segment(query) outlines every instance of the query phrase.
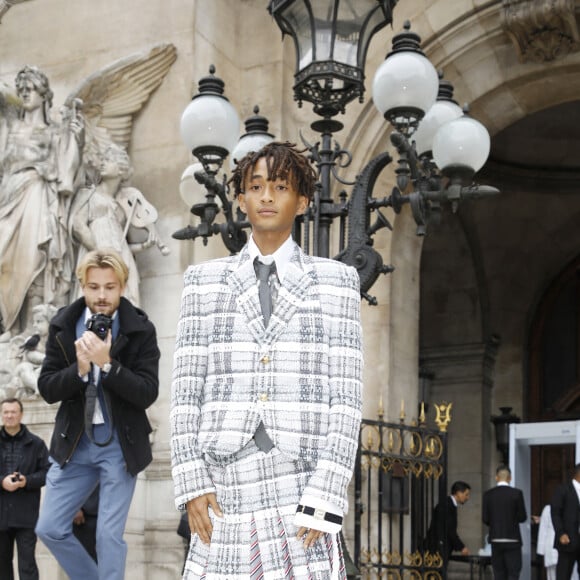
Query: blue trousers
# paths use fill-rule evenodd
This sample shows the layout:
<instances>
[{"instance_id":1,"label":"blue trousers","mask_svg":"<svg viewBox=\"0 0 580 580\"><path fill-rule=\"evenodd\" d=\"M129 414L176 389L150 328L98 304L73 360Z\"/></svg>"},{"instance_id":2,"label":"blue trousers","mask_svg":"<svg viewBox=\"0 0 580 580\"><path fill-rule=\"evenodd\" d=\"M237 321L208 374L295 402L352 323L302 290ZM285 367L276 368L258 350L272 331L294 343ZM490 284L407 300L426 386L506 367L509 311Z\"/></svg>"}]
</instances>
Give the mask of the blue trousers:
<instances>
[{"instance_id":1,"label":"blue trousers","mask_svg":"<svg viewBox=\"0 0 580 580\"><path fill-rule=\"evenodd\" d=\"M123 538L127 518L137 479L126 471L124 459L116 434L110 444L105 447L94 445L84 434L69 463L62 467L53 462L47 475L44 499L36 529L37 535L52 553L71 580L124 580L127 546ZM95 488L100 483L99 505L97 520L96 545L98 565L87 552L73 533L73 518Z\"/></svg>"}]
</instances>

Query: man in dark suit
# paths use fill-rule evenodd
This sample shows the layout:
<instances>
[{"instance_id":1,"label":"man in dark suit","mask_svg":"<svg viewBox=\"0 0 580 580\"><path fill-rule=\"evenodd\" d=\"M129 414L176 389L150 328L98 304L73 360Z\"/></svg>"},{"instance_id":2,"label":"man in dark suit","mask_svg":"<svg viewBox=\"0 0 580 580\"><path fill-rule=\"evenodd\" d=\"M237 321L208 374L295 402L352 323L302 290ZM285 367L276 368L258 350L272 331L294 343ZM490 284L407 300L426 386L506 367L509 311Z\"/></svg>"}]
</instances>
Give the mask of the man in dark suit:
<instances>
[{"instance_id":1,"label":"man in dark suit","mask_svg":"<svg viewBox=\"0 0 580 580\"><path fill-rule=\"evenodd\" d=\"M428 534L429 550L434 553L439 552L443 558L445 569L453 551L458 551L463 555L469 555L469 551L460 538L457 531L458 523L457 506L465 504L469 500L471 488L470 485L463 481L455 481L451 488L451 495L446 497L444 501L439 502L433 511L433 515Z\"/></svg>"},{"instance_id":2,"label":"man in dark suit","mask_svg":"<svg viewBox=\"0 0 580 580\"><path fill-rule=\"evenodd\" d=\"M554 493L551 503L551 516L555 532L554 546L558 552L558 560L556 570L556 580L570 580L575 561L580 565L580 536L579 532L580 520L580 463L575 466L572 480L558 487Z\"/></svg>"},{"instance_id":3,"label":"man in dark suit","mask_svg":"<svg viewBox=\"0 0 580 580\"><path fill-rule=\"evenodd\" d=\"M496 478L497 486L484 493L482 505L482 520L489 528L489 540L492 548L491 561L495 580L518 580L522 566L522 553L521 549L522 541L519 524L525 521L527 517L523 494L521 490L510 486L511 474L509 467L501 464L496 471Z\"/></svg>"}]
</instances>

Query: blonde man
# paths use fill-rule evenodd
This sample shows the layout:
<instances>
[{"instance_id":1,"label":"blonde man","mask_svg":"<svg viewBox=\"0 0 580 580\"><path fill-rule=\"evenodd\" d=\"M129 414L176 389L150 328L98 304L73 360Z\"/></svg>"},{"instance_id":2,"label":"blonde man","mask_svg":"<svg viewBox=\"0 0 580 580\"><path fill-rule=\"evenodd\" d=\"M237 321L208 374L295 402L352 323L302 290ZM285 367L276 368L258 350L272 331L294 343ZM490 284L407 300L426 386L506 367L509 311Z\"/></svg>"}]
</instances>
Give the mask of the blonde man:
<instances>
[{"instance_id":1,"label":"blonde man","mask_svg":"<svg viewBox=\"0 0 580 580\"><path fill-rule=\"evenodd\" d=\"M127 547L122 537L138 475L152 460L149 436L151 429L145 411L158 397L158 364L160 355L154 326L145 313L131 304L123 295L128 276L127 266L114 250L105 249L88 252L76 270L84 296L58 312L51 322L44 361L38 383L40 393L49 404L60 402L50 448L52 464L47 477L46 493L36 532L72 580L122 580L124 576ZM72 526L74 516L98 484L100 485L97 533L98 566L74 536Z\"/></svg>"}]
</instances>

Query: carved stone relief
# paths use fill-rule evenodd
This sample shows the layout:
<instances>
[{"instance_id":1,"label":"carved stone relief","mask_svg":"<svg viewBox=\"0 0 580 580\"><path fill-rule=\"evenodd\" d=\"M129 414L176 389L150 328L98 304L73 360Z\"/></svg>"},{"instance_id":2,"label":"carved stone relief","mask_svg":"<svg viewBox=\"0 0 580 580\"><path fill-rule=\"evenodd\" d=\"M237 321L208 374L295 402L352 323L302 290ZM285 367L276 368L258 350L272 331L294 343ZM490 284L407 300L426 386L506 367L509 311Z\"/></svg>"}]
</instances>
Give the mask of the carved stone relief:
<instances>
[{"instance_id":1,"label":"carved stone relief","mask_svg":"<svg viewBox=\"0 0 580 580\"><path fill-rule=\"evenodd\" d=\"M144 53L118 61L84 80L66 100L58 115L53 115L51 86L46 75L35 67L25 66L16 74L15 92L7 91L5 83L0 83L0 333L0 396L36 396L36 377L42 363L48 323L58 307L68 304L80 295L75 273L77 263L87 251L103 246L113 247L123 256L131 272L125 297L139 304L139 276L133 254L155 246L165 255L169 252L156 232L157 211L142 192L130 186L131 164L127 149L131 138L133 119L162 81L176 57L175 46L164 43Z\"/></svg>"},{"instance_id":2,"label":"carved stone relief","mask_svg":"<svg viewBox=\"0 0 580 580\"><path fill-rule=\"evenodd\" d=\"M578 49L580 39L575 14L575 0L503 0L503 27L512 40L516 49L521 62L535 62L539 63L548 62L566 55Z\"/></svg>"}]
</instances>

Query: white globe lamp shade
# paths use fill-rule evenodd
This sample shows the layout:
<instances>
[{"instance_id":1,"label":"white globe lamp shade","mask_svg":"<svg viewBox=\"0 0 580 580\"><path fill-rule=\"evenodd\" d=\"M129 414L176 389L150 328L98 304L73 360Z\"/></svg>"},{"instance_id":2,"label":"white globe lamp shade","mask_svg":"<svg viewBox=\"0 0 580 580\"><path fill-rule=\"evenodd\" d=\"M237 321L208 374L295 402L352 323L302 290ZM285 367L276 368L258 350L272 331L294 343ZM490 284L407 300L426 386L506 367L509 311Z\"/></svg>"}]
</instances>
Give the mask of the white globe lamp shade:
<instances>
[{"instance_id":1,"label":"white globe lamp shade","mask_svg":"<svg viewBox=\"0 0 580 580\"><path fill-rule=\"evenodd\" d=\"M437 97L439 82L437 71L427 58L422 54L410 51L402 51L395 53L391 53L376 71L373 81L372 90L373 101L378 110L386 117L399 110L405 110L418 111L421 118L432 106Z\"/></svg>"},{"instance_id":2,"label":"white globe lamp shade","mask_svg":"<svg viewBox=\"0 0 580 580\"><path fill-rule=\"evenodd\" d=\"M419 156L431 153L433 148L433 139L438 129L444 124L460 117L463 115L462 109L454 102L450 100L437 100L433 106L428 110L426 114L420 122L417 129L413 135L416 147L416 151Z\"/></svg>"},{"instance_id":3,"label":"white globe lamp shade","mask_svg":"<svg viewBox=\"0 0 580 580\"><path fill-rule=\"evenodd\" d=\"M180 128L182 138L189 150L193 152L200 148L220 148L230 153L235 146L239 135L240 123L238 115L233 106L224 98L218 95L200 94L192 100L182 114Z\"/></svg>"},{"instance_id":4,"label":"white globe lamp shade","mask_svg":"<svg viewBox=\"0 0 580 580\"><path fill-rule=\"evenodd\" d=\"M481 169L489 156L490 148L490 137L488 132L482 124L474 119L465 115L457 119L447 122L438 129L433 139L433 159L443 173L449 174L458 169L469 170L475 173Z\"/></svg>"},{"instance_id":5,"label":"white globe lamp shade","mask_svg":"<svg viewBox=\"0 0 580 580\"><path fill-rule=\"evenodd\" d=\"M205 190L203 186L196 181L194 173L199 172L203 172L204 169L201 163L197 162L188 166L184 171L181 177L179 187L180 195L186 206L190 209L194 204L205 202Z\"/></svg>"},{"instance_id":6,"label":"white globe lamp shade","mask_svg":"<svg viewBox=\"0 0 580 580\"><path fill-rule=\"evenodd\" d=\"M247 134L241 137L234 149L230 155L230 166L231 170L235 169L236 164L250 152L256 152L269 143L273 141L273 136L266 133L262 133L260 134Z\"/></svg>"}]
</instances>

